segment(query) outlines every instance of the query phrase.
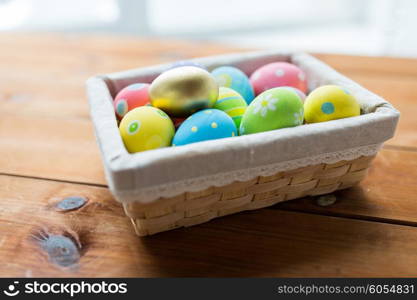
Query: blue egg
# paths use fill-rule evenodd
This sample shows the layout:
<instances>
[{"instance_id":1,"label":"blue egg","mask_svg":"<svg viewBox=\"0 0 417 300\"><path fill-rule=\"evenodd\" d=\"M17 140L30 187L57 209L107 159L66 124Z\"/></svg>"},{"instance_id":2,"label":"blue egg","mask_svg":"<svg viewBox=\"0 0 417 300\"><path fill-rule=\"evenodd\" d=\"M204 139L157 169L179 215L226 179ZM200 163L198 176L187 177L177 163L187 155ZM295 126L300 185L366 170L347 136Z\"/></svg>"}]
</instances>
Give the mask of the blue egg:
<instances>
[{"instance_id":1,"label":"blue egg","mask_svg":"<svg viewBox=\"0 0 417 300\"><path fill-rule=\"evenodd\" d=\"M218 139L237 136L237 129L233 120L230 116L221 110L213 109L205 109L193 114L184 121L178 129L173 139L172 146L178 146L208 140Z\"/></svg>"},{"instance_id":2,"label":"blue egg","mask_svg":"<svg viewBox=\"0 0 417 300\"><path fill-rule=\"evenodd\" d=\"M179 61L175 62L170 66L169 66L167 70L169 70L180 67L188 66L192 66L197 67L203 69L207 71L207 69L202 65L198 63L191 61L183 60L185 61Z\"/></svg>"},{"instance_id":3,"label":"blue egg","mask_svg":"<svg viewBox=\"0 0 417 300\"><path fill-rule=\"evenodd\" d=\"M211 72L220 86L227 87L232 89L238 92L245 100L249 105L255 97L253 88L247 75L243 72L237 68L230 66L223 66L215 69Z\"/></svg>"}]
</instances>

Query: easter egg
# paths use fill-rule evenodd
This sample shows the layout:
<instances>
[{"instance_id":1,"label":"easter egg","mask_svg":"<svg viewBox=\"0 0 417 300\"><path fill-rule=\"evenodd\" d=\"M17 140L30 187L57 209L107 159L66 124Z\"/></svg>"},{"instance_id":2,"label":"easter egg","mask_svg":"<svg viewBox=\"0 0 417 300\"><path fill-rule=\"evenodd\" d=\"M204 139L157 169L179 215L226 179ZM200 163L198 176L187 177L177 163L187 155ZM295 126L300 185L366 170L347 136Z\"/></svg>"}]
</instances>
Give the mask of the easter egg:
<instances>
[{"instance_id":1,"label":"easter egg","mask_svg":"<svg viewBox=\"0 0 417 300\"><path fill-rule=\"evenodd\" d=\"M219 94L218 99L214 105L213 108L221 110L225 112L232 118L235 123L236 127L239 128L241 121L243 115L245 111L247 106L246 102L240 94L234 90L224 87L219 87Z\"/></svg>"},{"instance_id":2,"label":"easter egg","mask_svg":"<svg viewBox=\"0 0 417 300\"><path fill-rule=\"evenodd\" d=\"M122 139L127 150L131 153L149 150L164 147L170 146L175 132L174 126L171 120L165 112L157 108L149 106L141 106L143 107L136 108L132 110L125 115L120 123L119 128Z\"/></svg>"},{"instance_id":3,"label":"easter egg","mask_svg":"<svg viewBox=\"0 0 417 300\"><path fill-rule=\"evenodd\" d=\"M116 96L114 100L114 107L116 114L119 119L122 119L125 114L135 108L138 107L150 104L150 100L148 90L150 84L142 83L136 83L128 86L122 89Z\"/></svg>"},{"instance_id":4,"label":"easter egg","mask_svg":"<svg viewBox=\"0 0 417 300\"><path fill-rule=\"evenodd\" d=\"M236 136L237 134L237 130L234 122L231 117L221 110L213 109L206 109L193 114L184 121L178 129L173 139L173 146L178 146L208 140L218 139Z\"/></svg>"},{"instance_id":5,"label":"easter egg","mask_svg":"<svg viewBox=\"0 0 417 300\"><path fill-rule=\"evenodd\" d=\"M170 66L169 66L168 70L180 67L187 66L191 66L198 67L205 70L207 69L202 65L198 63L192 61L188 61L186 60L184 61L179 61L175 62Z\"/></svg>"},{"instance_id":6,"label":"easter egg","mask_svg":"<svg viewBox=\"0 0 417 300\"><path fill-rule=\"evenodd\" d=\"M360 105L352 94L346 88L335 85L324 85L313 90L307 97L304 104L305 117L306 123L312 123L321 122L338 119L356 116L360 115Z\"/></svg>"},{"instance_id":7,"label":"easter egg","mask_svg":"<svg viewBox=\"0 0 417 300\"><path fill-rule=\"evenodd\" d=\"M300 98L304 103L306 97L306 96L307 95L298 89L293 87L285 86L284 88L290 89L291 90L295 92Z\"/></svg>"},{"instance_id":8,"label":"easter egg","mask_svg":"<svg viewBox=\"0 0 417 300\"><path fill-rule=\"evenodd\" d=\"M239 131L241 135L267 131L281 128L297 126L303 124L303 104L299 96L293 91L286 88L278 87L266 91L257 96L248 107L245 112L242 119Z\"/></svg>"},{"instance_id":9,"label":"easter egg","mask_svg":"<svg viewBox=\"0 0 417 300\"><path fill-rule=\"evenodd\" d=\"M184 117L188 116L196 111L212 107L216 101L218 96L218 86L214 77L208 72L200 68L193 66L184 66L175 68L164 72L155 79L150 86L149 92L152 105L163 110L170 115L174 117Z\"/></svg>"},{"instance_id":10,"label":"easter egg","mask_svg":"<svg viewBox=\"0 0 417 300\"><path fill-rule=\"evenodd\" d=\"M275 62L263 66L259 68L250 76L250 80L253 87L256 95L258 95L266 90L271 89L277 87L288 86L296 88L305 93L307 92L307 88L306 75L300 68L293 64L285 62Z\"/></svg>"},{"instance_id":11,"label":"easter egg","mask_svg":"<svg viewBox=\"0 0 417 300\"><path fill-rule=\"evenodd\" d=\"M249 104L254 98L254 92L249 79L246 74L237 68L230 66L223 66L215 69L211 72L216 79L217 83L221 86L230 88L238 92L245 100Z\"/></svg>"}]
</instances>

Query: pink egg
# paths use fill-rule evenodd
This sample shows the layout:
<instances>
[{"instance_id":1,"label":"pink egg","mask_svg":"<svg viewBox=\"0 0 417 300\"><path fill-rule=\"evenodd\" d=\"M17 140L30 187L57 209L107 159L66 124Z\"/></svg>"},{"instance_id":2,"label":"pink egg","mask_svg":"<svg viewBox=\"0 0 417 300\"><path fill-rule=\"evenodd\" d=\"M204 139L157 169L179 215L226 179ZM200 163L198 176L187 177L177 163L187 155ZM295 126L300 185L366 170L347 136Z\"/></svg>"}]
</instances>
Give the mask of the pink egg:
<instances>
[{"instance_id":1,"label":"pink egg","mask_svg":"<svg viewBox=\"0 0 417 300\"><path fill-rule=\"evenodd\" d=\"M150 85L146 83L135 83L137 84L132 84L122 89L117 95L114 100L114 107L116 114L119 119L122 119L125 114L135 108L146 105L150 105L150 100L149 96L148 89Z\"/></svg>"},{"instance_id":2,"label":"pink egg","mask_svg":"<svg viewBox=\"0 0 417 300\"><path fill-rule=\"evenodd\" d=\"M253 87L256 95L257 95L265 91L276 87L287 86L293 87L299 89L301 92L306 93L307 89L306 75L300 68L293 64L285 62L275 62L263 66L259 68L250 76L250 80Z\"/></svg>"}]
</instances>

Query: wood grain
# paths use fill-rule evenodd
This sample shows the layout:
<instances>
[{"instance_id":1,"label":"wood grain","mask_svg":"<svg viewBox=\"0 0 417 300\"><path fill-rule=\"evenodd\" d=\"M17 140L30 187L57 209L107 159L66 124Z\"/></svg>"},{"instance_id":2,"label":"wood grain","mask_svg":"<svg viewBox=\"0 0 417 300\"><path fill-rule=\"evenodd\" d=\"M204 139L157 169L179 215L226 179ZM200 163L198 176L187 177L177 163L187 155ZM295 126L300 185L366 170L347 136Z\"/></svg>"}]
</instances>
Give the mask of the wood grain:
<instances>
[{"instance_id":1,"label":"wood grain","mask_svg":"<svg viewBox=\"0 0 417 300\"><path fill-rule=\"evenodd\" d=\"M20 175L98 184L105 184L103 169L98 148L95 141L91 122L86 120L70 120L55 118L43 118L27 116L5 116L0 119L0 172Z\"/></svg>"},{"instance_id":2,"label":"wood grain","mask_svg":"<svg viewBox=\"0 0 417 300\"><path fill-rule=\"evenodd\" d=\"M394 77L402 76L409 76L413 77L417 76L417 60L410 58L379 57L361 56L356 56L336 54L324 54L314 53L315 56L331 65L341 72L349 72L369 74L373 76L382 74Z\"/></svg>"},{"instance_id":3,"label":"wood grain","mask_svg":"<svg viewBox=\"0 0 417 300\"><path fill-rule=\"evenodd\" d=\"M0 274L11 276L31 276L73 277L77 276L112 277L140 276L149 277L162 276L248 276L252 277L299 276L416 276L417 228L411 227L267 209L233 215L191 228L173 231L142 239L135 236L129 220L124 216L121 206L114 201L106 188L4 176L0 176L0 185L6 189L0 189L0 197L9 204L0 210L0 233L1 239L0 256L3 262L0 266ZM53 236L66 237L78 245L78 254L60 263L42 247L42 242ZM87 197L89 202L78 210L64 213L53 210L54 204L63 198L72 195Z\"/></svg>"}]
</instances>

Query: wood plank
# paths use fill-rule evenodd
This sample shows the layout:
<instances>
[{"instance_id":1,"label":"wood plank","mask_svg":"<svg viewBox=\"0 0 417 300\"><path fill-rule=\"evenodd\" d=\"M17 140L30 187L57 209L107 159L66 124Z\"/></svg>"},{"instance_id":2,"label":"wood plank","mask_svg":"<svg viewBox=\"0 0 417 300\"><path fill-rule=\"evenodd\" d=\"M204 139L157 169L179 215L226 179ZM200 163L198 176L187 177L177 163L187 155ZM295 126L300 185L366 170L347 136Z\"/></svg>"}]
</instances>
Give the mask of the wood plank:
<instances>
[{"instance_id":1,"label":"wood plank","mask_svg":"<svg viewBox=\"0 0 417 300\"><path fill-rule=\"evenodd\" d=\"M0 34L0 45L3 49L0 53L0 108L4 113L14 115L18 114L72 118L89 118L85 94L85 80L91 76L149 65L194 57L211 55L236 51L236 48L201 42L197 43L174 41L166 41L120 37L100 37L61 35L38 34L36 39L28 35L17 35L12 37L8 34ZM37 49L30 52L26 49ZM66 105L64 110L61 105Z\"/></svg>"},{"instance_id":2,"label":"wood plank","mask_svg":"<svg viewBox=\"0 0 417 300\"><path fill-rule=\"evenodd\" d=\"M354 277L371 276L417 276L417 228L413 227L387 224L266 209L221 218L200 226L172 231L141 239L135 236L129 220L124 217L121 206L114 201L106 188L4 176L0 176L0 198L8 204L0 210L0 256L2 260L0 271L1 276L52 277L98 276L123 277L132 276L155 277L178 276L246 276L254 277L296 276L349 276ZM55 211L54 204L63 198L75 195L87 197L89 202L78 210L64 213ZM64 247L59 251L50 248L49 240L63 236L77 247L73 248Z\"/></svg>"},{"instance_id":3,"label":"wood plank","mask_svg":"<svg viewBox=\"0 0 417 300\"><path fill-rule=\"evenodd\" d=\"M148 65L153 64L157 60L171 61L198 56L204 56L236 51L236 47L201 41L197 42L161 39L141 38L122 36L77 35L63 34L38 34L31 36L24 34L16 34L10 35L2 33L0 37L0 44L3 50L0 54L0 58L5 58L5 63L28 69L41 65L45 67L42 71L54 70L56 72L61 70L55 66L56 62L62 67L61 71L79 71L81 66L100 69L104 72L111 72L119 70L120 62L129 63L125 68L132 68L142 65L148 61ZM27 48L38 50L30 52Z\"/></svg>"},{"instance_id":4,"label":"wood plank","mask_svg":"<svg viewBox=\"0 0 417 300\"><path fill-rule=\"evenodd\" d=\"M386 57L360 56L356 56L336 54L326 54L314 53L314 56L324 61L341 72L348 72L365 73L374 76L382 73L394 76L406 76L417 77L417 60L412 58Z\"/></svg>"},{"instance_id":5,"label":"wood plank","mask_svg":"<svg viewBox=\"0 0 417 300\"><path fill-rule=\"evenodd\" d=\"M90 121L53 118L44 118L25 116L6 116L0 117L0 172L21 175L98 184L105 184L103 168L98 147L95 141L92 125Z\"/></svg>"}]
</instances>

